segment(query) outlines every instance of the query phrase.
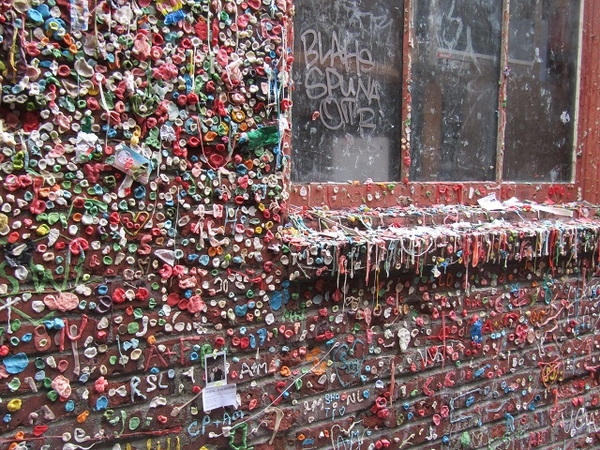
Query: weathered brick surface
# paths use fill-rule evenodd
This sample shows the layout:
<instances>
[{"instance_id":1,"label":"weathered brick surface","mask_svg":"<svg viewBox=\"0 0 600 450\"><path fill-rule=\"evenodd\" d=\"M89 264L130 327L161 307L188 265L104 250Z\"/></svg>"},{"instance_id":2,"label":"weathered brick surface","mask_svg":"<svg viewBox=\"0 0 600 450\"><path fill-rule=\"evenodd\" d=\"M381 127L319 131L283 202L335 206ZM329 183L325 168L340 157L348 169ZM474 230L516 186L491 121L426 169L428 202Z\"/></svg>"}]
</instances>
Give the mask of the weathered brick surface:
<instances>
[{"instance_id":1,"label":"weathered brick surface","mask_svg":"<svg viewBox=\"0 0 600 450\"><path fill-rule=\"evenodd\" d=\"M37 5L41 20L20 2L1 2L3 81L0 177L0 379L0 449L278 449L591 448L598 445L600 342L598 327L598 222L584 205L568 205L577 219L561 221L523 209L494 215L470 206L451 211L454 224L441 226L450 212L441 208L360 209L349 212L298 211L287 204L291 18L293 5L287 1L203 1L169 5L163 2L92 3L87 29L72 23L78 17L70 2L58 0L52 16ZM238 405L204 412L202 400L205 389L204 355L226 351L228 382L237 384ZM113 156L121 144L143 156L147 168L115 163ZM374 184L371 199L388 193L387 188Z\"/></svg>"}]
</instances>

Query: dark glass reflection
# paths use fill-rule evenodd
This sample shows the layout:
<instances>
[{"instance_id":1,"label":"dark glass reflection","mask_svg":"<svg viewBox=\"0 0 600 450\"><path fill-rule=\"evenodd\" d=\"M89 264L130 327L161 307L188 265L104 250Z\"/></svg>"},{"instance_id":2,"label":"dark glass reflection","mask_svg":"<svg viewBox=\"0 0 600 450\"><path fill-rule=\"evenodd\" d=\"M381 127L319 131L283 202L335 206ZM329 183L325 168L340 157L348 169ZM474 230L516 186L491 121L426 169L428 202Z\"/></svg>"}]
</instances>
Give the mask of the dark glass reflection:
<instances>
[{"instance_id":1,"label":"dark glass reflection","mask_svg":"<svg viewBox=\"0 0 600 450\"><path fill-rule=\"evenodd\" d=\"M352 180L396 181L400 176L400 151L402 76L402 49L403 11L402 2L390 0L339 0L333 1L295 0L296 15L294 19L294 79L292 132L293 138L291 176L295 182L344 182Z\"/></svg>"},{"instance_id":2,"label":"dark glass reflection","mask_svg":"<svg viewBox=\"0 0 600 450\"><path fill-rule=\"evenodd\" d=\"M416 40L413 61L412 100L411 179L424 181L473 180L491 180L495 178L499 65L501 42L502 1L496 0L416 0L415 7Z\"/></svg>"},{"instance_id":3,"label":"dark glass reflection","mask_svg":"<svg viewBox=\"0 0 600 450\"><path fill-rule=\"evenodd\" d=\"M549 182L570 181L572 174L575 108L574 103L576 86L579 25L579 0L553 0L531 1L511 2L509 44L509 60L510 74L508 78L506 143L504 162L504 179L515 181L545 181Z\"/></svg>"}]
</instances>

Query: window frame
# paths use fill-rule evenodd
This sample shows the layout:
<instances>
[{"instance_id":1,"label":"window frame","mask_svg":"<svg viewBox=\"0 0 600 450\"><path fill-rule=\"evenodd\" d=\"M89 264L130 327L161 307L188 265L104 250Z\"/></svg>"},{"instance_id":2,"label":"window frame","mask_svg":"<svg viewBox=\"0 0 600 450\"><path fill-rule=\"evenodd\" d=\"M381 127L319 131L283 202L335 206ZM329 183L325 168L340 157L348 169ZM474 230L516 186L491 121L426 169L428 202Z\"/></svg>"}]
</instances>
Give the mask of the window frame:
<instances>
[{"instance_id":1,"label":"window frame","mask_svg":"<svg viewBox=\"0 0 600 450\"><path fill-rule=\"evenodd\" d=\"M600 199L600 185L595 168L600 162L599 152L600 132L595 124L600 120L600 74L599 61L593 57L593 49L597 48L600 31L600 6L593 0L582 0L580 11L580 21L574 120L574 137L572 161L572 179L565 182L512 182L502 180L502 163L506 114L502 100L506 91L506 83L501 80L498 110L499 111L496 177L496 181L459 181L443 182L413 181L409 179L410 159L410 126L407 122L411 108L412 49L415 41L415 31L413 21L413 0L405 0L404 12L402 108L401 160L401 182L378 182L365 184L361 182L343 183L291 183L288 170L286 178L290 204L302 207L326 207L332 209L355 207L365 204L370 207L386 207L415 205L424 206L436 204L476 204L478 198L494 192L500 201L513 197L539 202L548 200L559 203L585 200L594 203ZM509 20L503 22L502 38L504 46L508 32ZM511 0L503 0L503 14L508 15ZM285 147L290 155L291 133L287 132ZM500 67L505 67L507 49L503 49ZM290 35L293 40L293 26Z\"/></svg>"}]
</instances>

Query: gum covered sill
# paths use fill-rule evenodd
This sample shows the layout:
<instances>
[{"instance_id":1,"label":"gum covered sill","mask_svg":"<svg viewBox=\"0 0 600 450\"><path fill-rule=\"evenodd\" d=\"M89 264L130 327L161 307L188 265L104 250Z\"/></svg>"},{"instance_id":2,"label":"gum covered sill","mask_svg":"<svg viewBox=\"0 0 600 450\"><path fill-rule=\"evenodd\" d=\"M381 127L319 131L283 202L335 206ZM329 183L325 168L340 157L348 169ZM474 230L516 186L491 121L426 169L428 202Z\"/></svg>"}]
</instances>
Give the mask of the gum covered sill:
<instances>
[{"instance_id":1,"label":"gum covered sill","mask_svg":"<svg viewBox=\"0 0 600 450\"><path fill-rule=\"evenodd\" d=\"M287 227L283 231L284 253L280 262L289 267L291 279L345 276L364 276L367 280L375 274L389 277L391 271L408 271L436 278L445 273L451 266L473 268L489 264L506 266L510 263L520 261L534 270L550 270L554 275L563 271L566 261L596 271L599 256L600 220L598 207L579 202L552 206L526 204L501 211L488 211L480 207L455 205L424 208L370 208L364 207L341 210L329 210L325 208L291 208Z\"/></svg>"}]
</instances>

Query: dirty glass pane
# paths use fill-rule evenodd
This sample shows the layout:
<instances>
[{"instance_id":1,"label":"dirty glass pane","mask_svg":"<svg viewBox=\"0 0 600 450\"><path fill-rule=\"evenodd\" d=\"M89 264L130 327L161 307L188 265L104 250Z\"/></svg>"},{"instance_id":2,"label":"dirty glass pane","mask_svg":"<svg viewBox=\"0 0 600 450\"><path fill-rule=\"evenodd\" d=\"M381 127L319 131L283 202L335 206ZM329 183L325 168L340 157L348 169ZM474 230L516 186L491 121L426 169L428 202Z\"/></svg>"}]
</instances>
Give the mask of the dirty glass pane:
<instances>
[{"instance_id":1,"label":"dirty glass pane","mask_svg":"<svg viewBox=\"0 0 600 450\"><path fill-rule=\"evenodd\" d=\"M495 169L497 130L497 104L501 39L502 0L416 0L414 9L416 33L415 52L413 58L412 93L411 179L423 181L478 180L491 180L495 178Z\"/></svg>"},{"instance_id":2,"label":"dirty glass pane","mask_svg":"<svg viewBox=\"0 0 600 450\"><path fill-rule=\"evenodd\" d=\"M400 151L402 76L402 54L401 39L403 28L403 2L396 0L339 0L333 1L295 0L296 15L294 19L293 118L292 122L293 140L291 173L293 182L345 182L352 180L397 181L400 176Z\"/></svg>"},{"instance_id":3,"label":"dirty glass pane","mask_svg":"<svg viewBox=\"0 0 600 450\"><path fill-rule=\"evenodd\" d=\"M515 181L545 181L550 182L567 181L571 180L574 124L574 111L576 82L579 27L579 0L522 0L511 2L509 44L509 61L510 73L508 77L506 142L504 162L504 179Z\"/></svg>"}]
</instances>

